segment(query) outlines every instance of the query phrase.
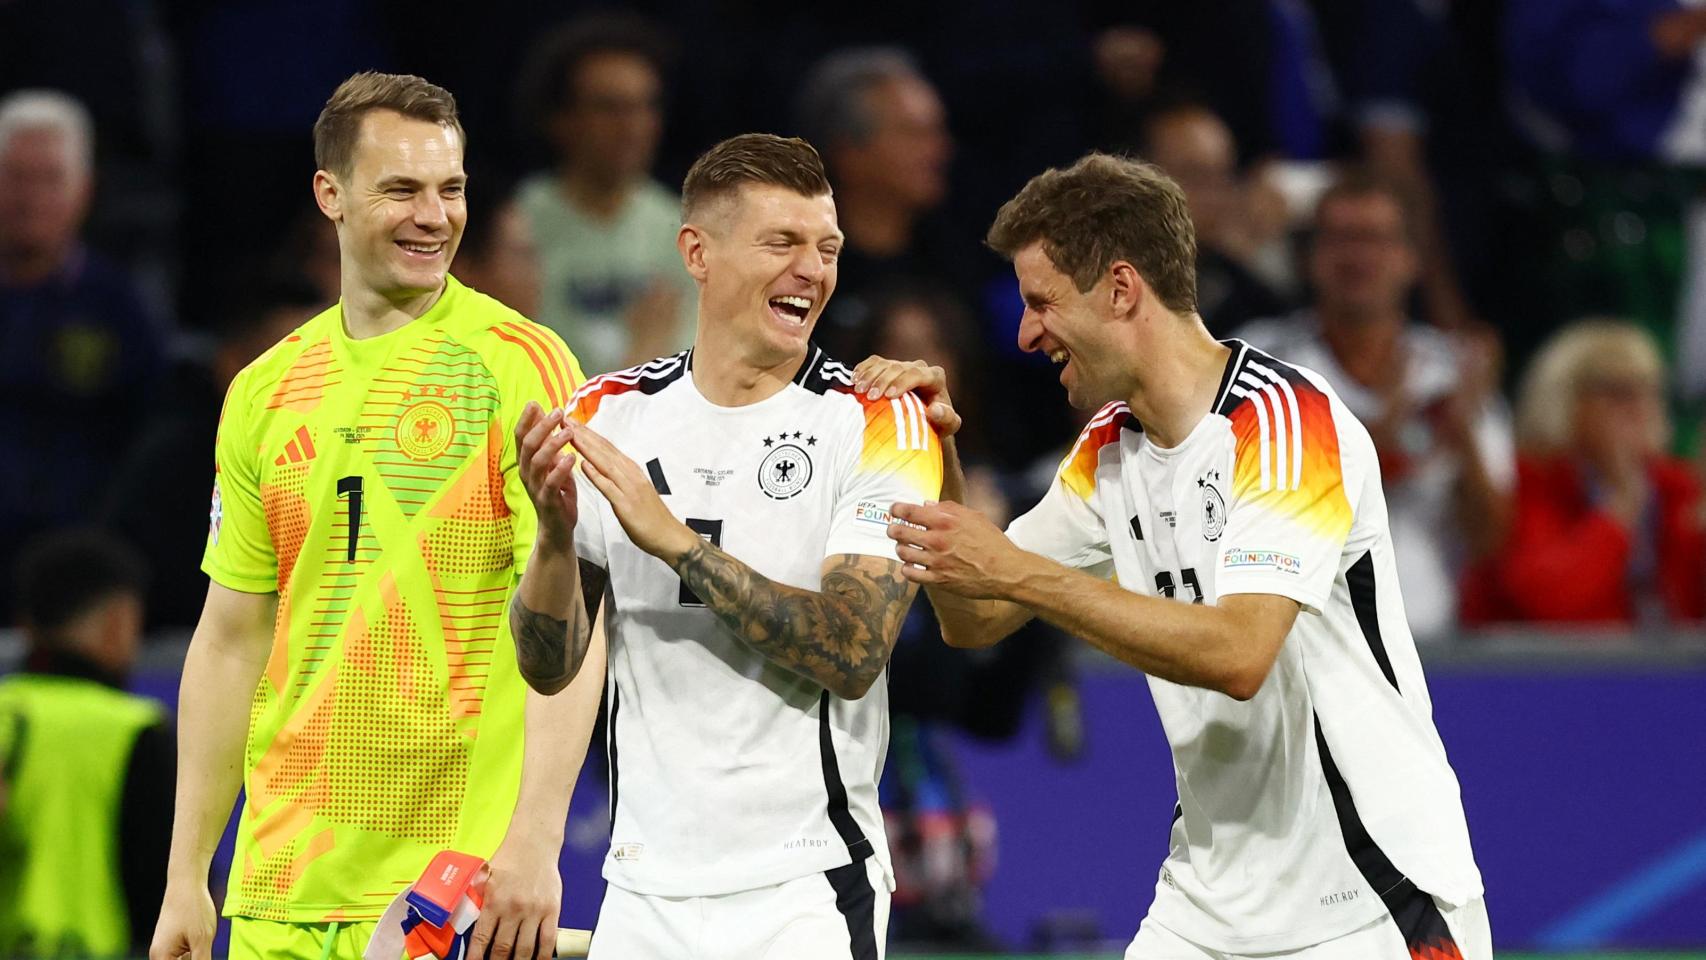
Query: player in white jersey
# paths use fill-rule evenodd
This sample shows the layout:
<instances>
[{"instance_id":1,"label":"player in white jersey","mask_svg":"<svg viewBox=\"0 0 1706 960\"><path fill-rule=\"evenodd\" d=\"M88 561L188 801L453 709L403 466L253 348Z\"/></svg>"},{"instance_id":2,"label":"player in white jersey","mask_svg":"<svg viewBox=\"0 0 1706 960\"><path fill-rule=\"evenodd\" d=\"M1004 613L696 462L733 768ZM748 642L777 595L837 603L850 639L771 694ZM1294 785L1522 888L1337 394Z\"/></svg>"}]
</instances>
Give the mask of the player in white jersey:
<instances>
[{"instance_id":1,"label":"player in white jersey","mask_svg":"<svg viewBox=\"0 0 1706 960\"><path fill-rule=\"evenodd\" d=\"M528 414L518 428L527 482L543 517L534 556L512 609L520 670L537 689L550 693L568 686L590 720L606 673L612 840L603 871L609 885L591 947L595 958L881 958L893 880L876 789L888 743L886 663L913 592L887 535L888 503L935 498L941 485L941 447L916 396L875 399L853 393L851 371L812 346L807 336L833 290L842 235L817 153L803 141L748 134L715 146L695 163L684 184L680 250L700 289L699 328L693 350L587 381L566 410ZM588 633L602 600L607 646Z\"/></svg>"},{"instance_id":2,"label":"player in white jersey","mask_svg":"<svg viewBox=\"0 0 1706 960\"><path fill-rule=\"evenodd\" d=\"M1093 154L1072 167L1040 174L1000 210L989 244L1013 260L1025 306L1020 346L1049 353L1075 406L1099 407L1040 503L1002 532L958 503L895 505L891 529L910 578L927 585L948 642L969 647L993 643L1037 615L1146 672L1174 759L1179 802L1152 906L1126 956L1154 960L1245 957L1488 959L1491 953L1481 879L1472 855L1456 779L1431 720L1431 705L1399 593L1383 495L1372 440L1322 378L1234 341L1215 342L1196 315L1193 232L1178 187L1151 166ZM876 363L861 366L858 377L892 388L921 386L933 409L947 403L938 372ZM958 499L959 477L950 450L944 500Z\"/></svg>"}]
</instances>

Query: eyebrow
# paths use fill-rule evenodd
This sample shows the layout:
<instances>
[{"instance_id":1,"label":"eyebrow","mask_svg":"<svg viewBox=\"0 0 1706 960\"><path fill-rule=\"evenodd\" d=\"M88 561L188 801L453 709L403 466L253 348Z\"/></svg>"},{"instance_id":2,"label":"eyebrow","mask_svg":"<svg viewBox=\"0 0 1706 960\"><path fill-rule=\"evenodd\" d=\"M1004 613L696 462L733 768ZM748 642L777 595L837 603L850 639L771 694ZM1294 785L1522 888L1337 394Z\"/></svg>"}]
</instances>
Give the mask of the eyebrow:
<instances>
[{"instance_id":1,"label":"eyebrow","mask_svg":"<svg viewBox=\"0 0 1706 960\"><path fill-rule=\"evenodd\" d=\"M381 189L403 188L418 189L423 186L422 182L415 178L399 174L385 177L378 181L376 186ZM445 181L445 185L452 186L465 186L468 178L464 175L458 175L449 178Z\"/></svg>"}]
</instances>

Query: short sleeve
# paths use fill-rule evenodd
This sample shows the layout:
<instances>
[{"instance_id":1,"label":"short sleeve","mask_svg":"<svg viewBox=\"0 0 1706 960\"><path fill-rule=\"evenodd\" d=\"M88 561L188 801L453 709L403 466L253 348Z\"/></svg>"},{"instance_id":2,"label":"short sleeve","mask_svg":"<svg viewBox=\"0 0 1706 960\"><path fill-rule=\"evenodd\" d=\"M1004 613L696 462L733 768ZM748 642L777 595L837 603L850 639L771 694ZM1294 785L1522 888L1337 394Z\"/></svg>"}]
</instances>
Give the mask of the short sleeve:
<instances>
[{"instance_id":1,"label":"short sleeve","mask_svg":"<svg viewBox=\"0 0 1706 960\"><path fill-rule=\"evenodd\" d=\"M926 419L924 404L912 393L888 400L861 399L863 423L861 430L846 441L859 449L844 451L852 458L853 468L844 474L834 505L824 556L859 554L897 560L894 541L887 536L891 507L898 502L920 503L940 497L943 467L940 440Z\"/></svg>"},{"instance_id":2,"label":"short sleeve","mask_svg":"<svg viewBox=\"0 0 1706 960\"><path fill-rule=\"evenodd\" d=\"M215 455L215 475L209 514L208 536L201 567L214 582L244 593L269 593L277 591L277 558L261 495L259 449L250 429L251 405L247 371L235 378L228 392L217 431Z\"/></svg>"},{"instance_id":3,"label":"short sleeve","mask_svg":"<svg viewBox=\"0 0 1706 960\"><path fill-rule=\"evenodd\" d=\"M544 411L567 408L583 379L578 361L555 332L539 324L519 319L497 324L491 329L500 342L498 361L493 366L500 376L505 415L502 426L503 446L501 461L504 499L512 517L512 542L513 564L517 576L524 572L532 552L538 517L519 474L514 432L528 401L537 402Z\"/></svg>"},{"instance_id":4,"label":"short sleeve","mask_svg":"<svg viewBox=\"0 0 1706 960\"><path fill-rule=\"evenodd\" d=\"M1121 404L1104 408L1086 426L1061 464L1047 491L1037 505L1011 522L1006 533L1019 548L1044 556L1061 564L1108 579L1113 573L1113 562L1107 529L1096 503L1096 490L1103 449L1111 447L1117 451L1127 414Z\"/></svg>"},{"instance_id":5,"label":"short sleeve","mask_svg":"<svg viewBox=\"0 0 1706 960\"><path fill-rule=\"evenodd\" d=\"M1347 493L1337 417L1350 418L1324 390L1292 368L1251 362L1233 393L1244 398L1228 415L1236 441L1225 530L1218 541L1216 595L1267 594L1286 596L1314 613L1323 609L1337 576L1339 563L1354 517Z\"/></svg>"}]
</instances>

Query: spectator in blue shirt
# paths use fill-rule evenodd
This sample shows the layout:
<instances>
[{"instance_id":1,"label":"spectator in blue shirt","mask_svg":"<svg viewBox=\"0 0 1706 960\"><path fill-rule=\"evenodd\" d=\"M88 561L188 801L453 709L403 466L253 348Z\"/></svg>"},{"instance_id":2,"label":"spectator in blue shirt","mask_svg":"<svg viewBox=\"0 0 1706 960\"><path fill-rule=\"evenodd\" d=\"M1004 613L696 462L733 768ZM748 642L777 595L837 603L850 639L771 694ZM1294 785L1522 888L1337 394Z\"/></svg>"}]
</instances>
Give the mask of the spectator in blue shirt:
<instances>
[{"instance_id":1,"label":"spectator in blue shirt","mask_svg":"<svg viewBox=\"0 0 1706 960\"><path fill-rule=\"evenodd\" d=\"M9 561L15 546L50 528L77 523L91 513L109 460L124 451L161 362L160 332L145 312L131 278L80 242L93 191L93 132L87 111L74 99L57 91L20 91L0 100L0 407L7 411L0 424L0 562Z\"/></svg>"}]
</instances>

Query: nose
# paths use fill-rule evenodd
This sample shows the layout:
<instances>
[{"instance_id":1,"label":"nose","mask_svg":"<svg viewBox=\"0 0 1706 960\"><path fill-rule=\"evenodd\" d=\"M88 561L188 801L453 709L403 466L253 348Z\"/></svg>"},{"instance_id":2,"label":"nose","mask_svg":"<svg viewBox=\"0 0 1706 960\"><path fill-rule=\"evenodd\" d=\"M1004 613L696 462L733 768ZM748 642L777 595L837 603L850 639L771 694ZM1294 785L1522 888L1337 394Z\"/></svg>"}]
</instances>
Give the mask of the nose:
<instances>
[{"instance_id":1,"label":"nose","mask_svg":"<svg viewBox=\"0 0 1706 960\"><path fill-rule=\"evenodd\" d=\"M826 260L822 252L810 246L802 247L800 254L795 257L793 267L794 274L799 278L807 282L815 284L821 282L827 269Z\"/></svg>"},{"instance_id":2,"label":"nose","mask_svg":"<svg viewBox=\"0 0 1706 960\"><path fill-rule=\"evenodd\" d=\"M448 215L443 198L435 191L423 190L418 193L414 205L413 215L416 225L429 230L436 230L448 224Z\"/></svg>"},{"instance_id":3,"label":"nose","mask_svg":"<svg viewBox=\"0 0 1706 960\"><path fill-rule=\"evenodd\" d=\"M1022 313L1018 329L1017 342L1018 347L1024 352L1035 352L1041 349L1040 343L1045 331L1036 312L1027 305Z\"/></svg>"}]
</instances>

